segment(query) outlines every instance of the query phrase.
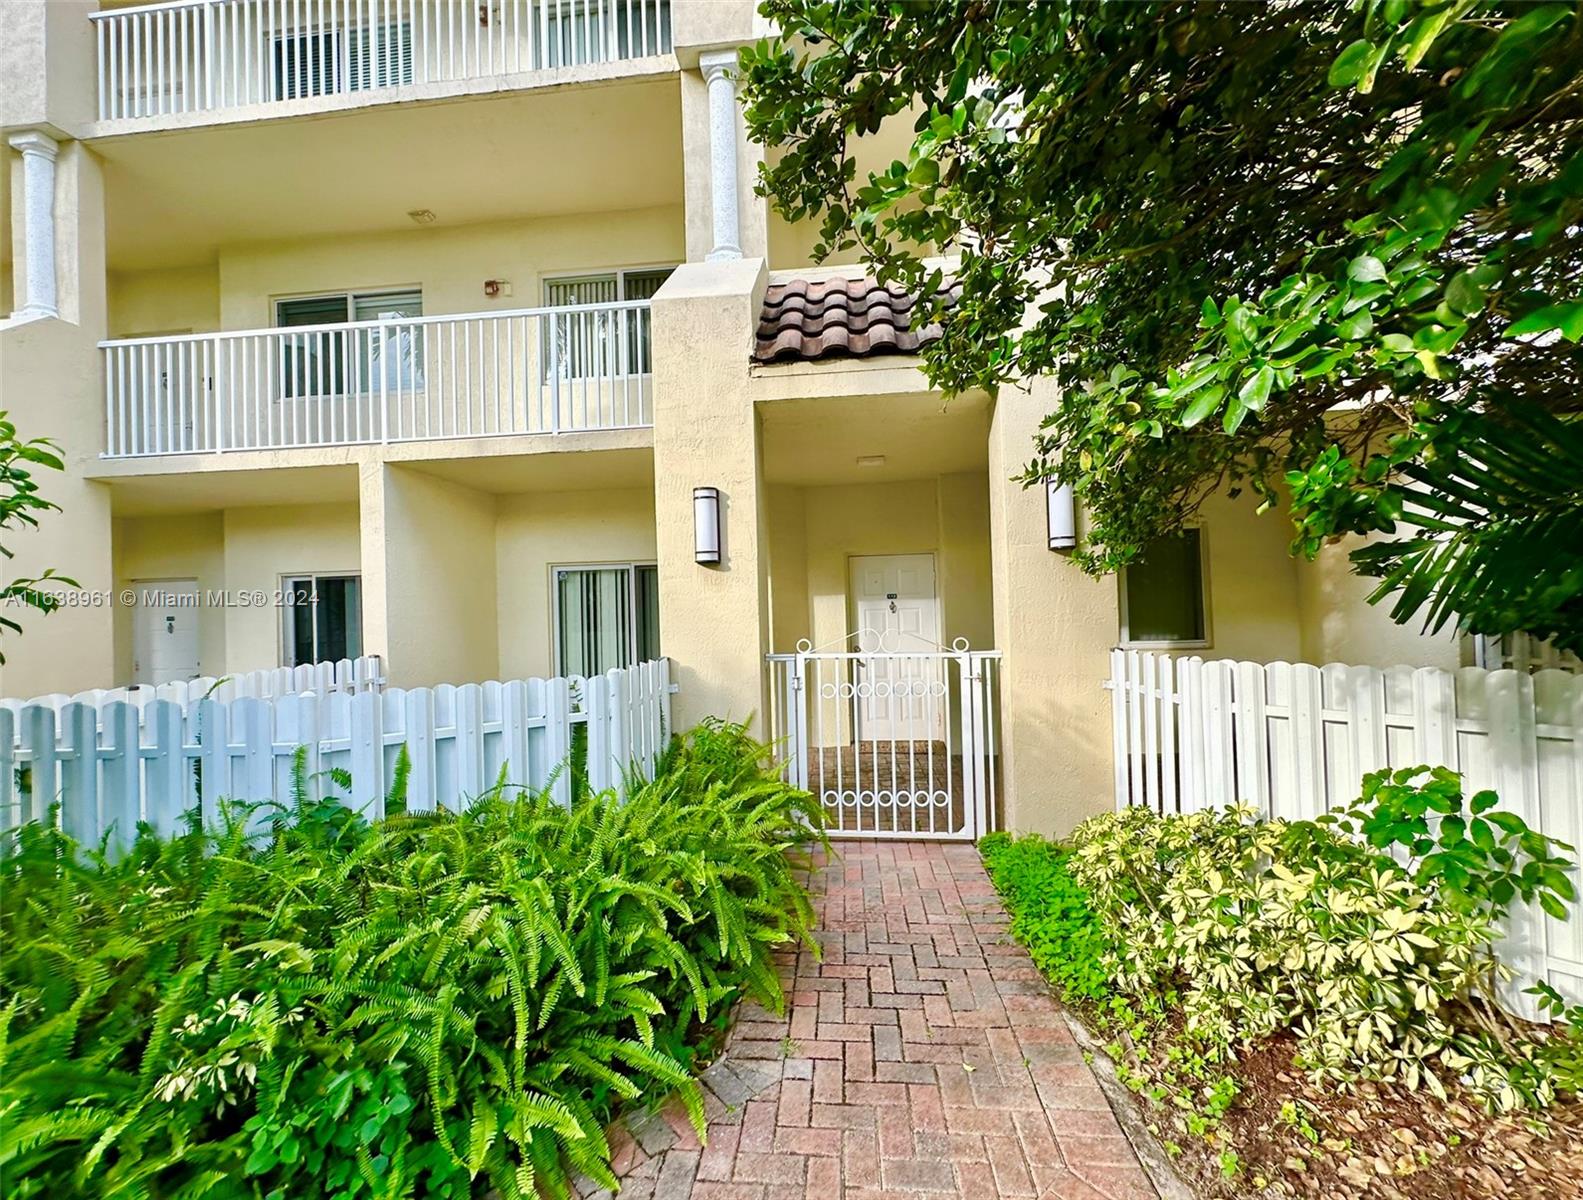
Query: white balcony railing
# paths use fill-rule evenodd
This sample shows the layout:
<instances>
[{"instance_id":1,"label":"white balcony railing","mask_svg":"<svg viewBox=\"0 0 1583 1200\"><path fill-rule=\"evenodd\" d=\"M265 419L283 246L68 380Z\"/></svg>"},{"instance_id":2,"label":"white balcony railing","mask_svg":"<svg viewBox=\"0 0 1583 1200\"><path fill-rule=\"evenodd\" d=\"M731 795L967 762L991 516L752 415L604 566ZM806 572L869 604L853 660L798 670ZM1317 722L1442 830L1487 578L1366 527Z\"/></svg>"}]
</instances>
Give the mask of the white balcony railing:
<instances>
[{"instance_id":1,"label":"white balcony railing","mask_svg":"<svg viewBox=\"0 0 1583 1200\"><path fill-rule=\"evenodd\" d=\"M441 83L666 54L671 48L670 0L184 0L95 12L100 120L167 116L415 84Z\"/></svg>"},{"instance_id":2,"label":"white balcony railing","mask_svg":"<svg viewBox=\"0 0 1583 1200\"><path fill-rule=\"evenodd\" d=\"M101 343L106 359L106 458L201 453L629 428L652 424L649 301L615 303L193 335L114 340Z\"/></svg>"}]
</instances>

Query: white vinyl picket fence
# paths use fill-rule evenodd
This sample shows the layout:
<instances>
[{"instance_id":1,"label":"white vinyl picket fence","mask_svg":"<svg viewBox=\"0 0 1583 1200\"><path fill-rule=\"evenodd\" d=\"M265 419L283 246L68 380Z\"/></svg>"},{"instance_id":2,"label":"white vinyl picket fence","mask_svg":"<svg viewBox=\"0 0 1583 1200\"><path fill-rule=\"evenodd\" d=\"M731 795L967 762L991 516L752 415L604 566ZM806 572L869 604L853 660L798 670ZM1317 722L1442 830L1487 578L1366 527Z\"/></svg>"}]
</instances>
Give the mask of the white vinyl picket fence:
<instances>
[{"instance_id":1,"label":"white vinyl picket fence","mask_svg":"<svg viewBox=\"0 0 1583 1200\"><path fill-rule=\"evenodd\" d=\"M1244 801L1265 815L1304 820L1352 802L1367 771L1424 764L1449 766L1463 774L1468 791L1493 789L1506 807L1546 834L1583 849L1583 676L1562 670L1486 670L1242 662L1116 650L1111 657L1116 805L1145 805L1163 813L1191 812ZM1516 988L1542 977L1571 998L1583 1001L1583 911L1573 905L1565 923L1533 909L1514 913L1500 956L1518 972ZM1507 1001L1532 1016L1530 999L1511 994ZM1574 881L1583 893L1583 877L1574 869Z\"/></svg>"},{"instance_id":2,"label":"white vinyl picket fence","mask_svg":"<svg viewBox=\"0 0 1583 1200\"><path fill-rule=\"evenodd\" d=\"M141 708L156 700L171 700L185 709L205 698L225 702L240 698L270 699L285 695L309 692L318 694L376 692L384 690L385 678L381 656L373 655L360 658L259 670L218 677L203 676L159 685L135 684L118 688L89 690L70 695L59 693L36 696L25 700L0 698L0 705L18 716L25 705L50 704L59 713L68 703L85 703L100 707L115 701L125 701Z\"/></svg>"},{"instance_id":3,"label":"white vinyl picket fence","mask_svg":"<svg viewBox=\"0 0 1583 1200\"><path fill-rule=\"evenodd\" d=\"M670 664L662 658L591 678L565 677L377 691L286 694L273 697L199 698L188 706L163 698L139 706L124 699L0 709L0 829L48 818L57 803L61 828L86 845L108 837L112 852L128 844L140 820L167 834L180 826L183 814L199 805L206 823L216 820L220 799L289 802L294 755L304 746L317 794L339 794L324 772L342 767L351 773L351 794L339 798L369 819L378 819L403 745L412 763L406 791L407 812L454 809L489 789L504 770L508 785L552 789L564 803L571 797L566 765L575 727L587 727L588 782L596 789L621 786L629 769L649 770L669 733Z\"/></svg>"}]
</instances>

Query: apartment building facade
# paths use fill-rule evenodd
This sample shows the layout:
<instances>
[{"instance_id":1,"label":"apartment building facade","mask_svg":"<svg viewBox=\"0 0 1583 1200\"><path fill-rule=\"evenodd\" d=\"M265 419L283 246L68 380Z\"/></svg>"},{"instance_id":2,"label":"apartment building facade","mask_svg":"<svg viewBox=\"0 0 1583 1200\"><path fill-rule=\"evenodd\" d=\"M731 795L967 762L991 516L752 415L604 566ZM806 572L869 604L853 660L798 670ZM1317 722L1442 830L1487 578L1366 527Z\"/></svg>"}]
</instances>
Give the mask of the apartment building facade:
<instances>
[{"instance_id":1,"label":"apartment building facade","mask_svg":"<svg viewBox=\"0 0 1583 1200\"><path fill-rule=\"evenodd\" d=\"M1417 637L1366 606L1341 548L1310 565L1286 557L1287 525L1230 499L1211 505L1201 527L1119 580L1086 578L1059 550L1062 498L1013 482L1052 398L1047 386L942 401L919 372L908 304L847 265L810 265L813 231L783 222L752 191L761 149L745 140L733 73L738 49L766 33L749 0L193 0L133 6L76 0L13 0L0 11L6 170L0 290L0 400L25 436L50 435L66 450L67 472L38 480L62 510L14 541L16 573L55 567L81 584L82 598L8 641L0 694L25 696L378 654L397 687L600 671L663 653L673 661L678 725L715 713L796 727L825 769L851 772L854 807L910 796L914 832L964 836L990 822L1055 831L1109 805L1112 754L1105 656L1117 644L1240 658L1456 666L1455 640ZM862 152L878 163L904 151L907 128L885 130ZM889 793L873 746L889 746Z\"/></svg>"}]
</instances>

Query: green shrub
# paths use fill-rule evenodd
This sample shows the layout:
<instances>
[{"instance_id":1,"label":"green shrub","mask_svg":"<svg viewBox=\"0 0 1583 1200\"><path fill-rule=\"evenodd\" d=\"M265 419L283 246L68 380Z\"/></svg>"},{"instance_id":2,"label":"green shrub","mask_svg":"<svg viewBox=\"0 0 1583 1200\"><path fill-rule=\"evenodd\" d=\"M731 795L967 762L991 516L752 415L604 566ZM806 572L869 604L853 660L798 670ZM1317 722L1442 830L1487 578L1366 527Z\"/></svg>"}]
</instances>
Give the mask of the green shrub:
<instances>
[{"instance_id":1,"label":"green shrub","mask_svg":"<svg viewBox=\"0 0 1583 1200\"><path fill-rule=\"evenodd\" d=\"M1321 1078L1393 1078L1443 1094L1446 1082L1462 1079L1498 1109L1550 1102L1558 1088L1579 1088L1570 1036L1521 1028L1490 1001L1501 973L1491 948L1510 901L1539 899L1551 908L1572 895L1555 842L1529 829L1514 814L1495 812L1495 796L1482 792L1465 807L1458 778L1449 771L1418 769L1367 776L1362 797L1350 810L1315 822L1257 821L1246 808L1163 818L1142 808L1092 818L1075 830L1067 870L1088 893L1109 942L1105 969L1122 995L1151 998L1176 990L1187 1033L1217 1062L1251 1040L1288 1028L1298 1036L1301 1063Z\"/></svg>"},{"instance_id":2,"label":"green shrub","mask_svg":"<svg viewBox=\"0 0 1583 1200\"><path fill-rule=\"evenodd\" d=\"M629 800L593 795L564 810L545 795L513 795L498 786L463 812L394 818L372 825L304 797L262 838L247 837L248 810L228 809L223 828L166 840L143 834L125 859L111 864L50 830L29 826L0 863L6 883L0 909L0 1192L9 1197L435 1197L566 1195L568 1170L612 1184L603 1129L616 1106L678 1091L701 1127L700 1095L690 1076L695 1048L740 994L774 1007L783 1001L770 955L776 947L810 943L812 916L795 851L819 820L815 805L764 771L764 750L735 726L709 725L678 741Z\"/></svg>"},{"instance_id":3,"label":"green shrub","mask_svg":"<svg viewBox=\"0 0 1583 1200\"><path fill-rule=\"evenodd\" d=\"M1034 962L1067 999L1099 1001L1108 995L1107 956L1113 949L1084 889L1074 880L1068 868L1070 851L1034 835L1014 839L1006 833L993 833L981 840L979 847L987 869L1010 914L1010 934L1027 947Z\"/></svg>"}]
</instances>

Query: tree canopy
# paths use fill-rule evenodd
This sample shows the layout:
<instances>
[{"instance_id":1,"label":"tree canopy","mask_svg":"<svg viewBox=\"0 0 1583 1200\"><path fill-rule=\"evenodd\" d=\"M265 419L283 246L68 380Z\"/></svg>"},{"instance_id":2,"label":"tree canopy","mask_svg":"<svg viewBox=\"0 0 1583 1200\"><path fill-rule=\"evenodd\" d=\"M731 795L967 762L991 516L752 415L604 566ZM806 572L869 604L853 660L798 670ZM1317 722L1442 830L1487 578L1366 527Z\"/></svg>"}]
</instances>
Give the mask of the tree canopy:
<instances>
[{"instance_id":1,"label":"tree canopy","mask_svg":"<svg viewBox=\"0 0 1583 1200\"><path fill-rule=\"evenodd\" d=\"M1055 375L1062 396L1033 447L1024 479L1070 482L1090 514L1077 561L1096 574L1123 566L1155 539L1190 525L1206 497L1228 489L1270 509L1289 501L1295 552L1310 555L1345 533L1380 535L1352 555L1400 620L1457 621L1476 633L1527 631L1580 647L1583 643L1583 355L1583 11L1577 4L1449 0L1268 0L1258 3L767 0L760 7L782 33L743 55L749 135L771 148L759 186L788 219L820 222L820 254L857 249L882 278L920 290L945 333L923 353L929 380L950 394ZM859 179L854 152L885 120L917 118L909 157ZM960 301L950 306L926 246L959 256Z\"/></svg>"}]
</instances>

